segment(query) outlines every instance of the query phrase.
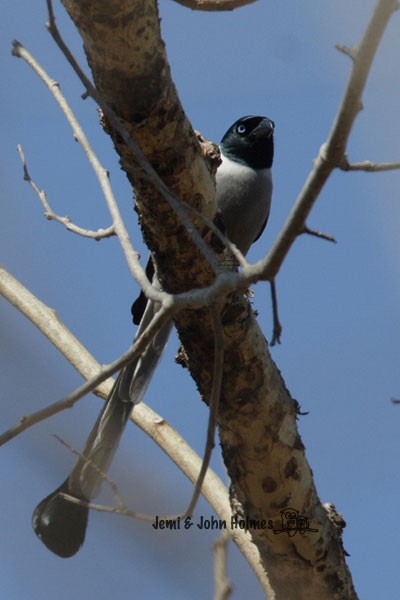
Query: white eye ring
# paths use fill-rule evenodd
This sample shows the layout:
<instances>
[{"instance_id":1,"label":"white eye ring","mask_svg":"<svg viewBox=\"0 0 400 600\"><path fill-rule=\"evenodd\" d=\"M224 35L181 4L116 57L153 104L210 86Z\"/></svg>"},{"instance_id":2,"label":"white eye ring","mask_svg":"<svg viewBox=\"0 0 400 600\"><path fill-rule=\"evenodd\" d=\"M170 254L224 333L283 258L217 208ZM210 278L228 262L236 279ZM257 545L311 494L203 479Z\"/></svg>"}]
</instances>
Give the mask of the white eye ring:
<instances>
[{"instance_id":1,"label":"white eye ring","mask_svg":"<svg viewBox=\"0 0 400 600\"><path fill-rule=\"evenodd\" d=\"M240 134L244 134L246 131L246 126L242 124L241 124L237 126L237 132Z\"/></svg>"}]
</instances>

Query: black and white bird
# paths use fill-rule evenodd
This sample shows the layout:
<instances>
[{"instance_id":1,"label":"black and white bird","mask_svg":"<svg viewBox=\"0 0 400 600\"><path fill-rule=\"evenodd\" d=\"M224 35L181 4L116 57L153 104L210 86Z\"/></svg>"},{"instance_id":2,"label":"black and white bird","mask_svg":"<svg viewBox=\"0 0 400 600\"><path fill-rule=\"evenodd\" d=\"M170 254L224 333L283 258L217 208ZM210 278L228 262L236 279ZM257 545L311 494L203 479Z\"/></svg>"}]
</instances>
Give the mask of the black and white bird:
<instances>
[{"instance_id":1,"label":"black and white bird","mask_svg":"<svg viewBox=\"0 0 400 600\"><path fill-rule=\"evenodd\" d=\"M168 339L172 326L171 322L163 326L140 358L128 365L121 371L103 408L91 432L81 456L65 482L35 508L32 523L36 534L51 551L64 558L74 555L83 544L88 520L88 506L71 501L68 497L87 503L99 493L104 474L109 467L134 405L142 400ZM222 139L220 146L222 162L216 172L216 200L227 236L245 256L251 245L260 237L267 223L271 204L272 188L271 170L274 152L274 122L268 118L260 116L246 116L233 123ZM156 303L144 300L142 294L133 307L134 322L139 324L135 339L146 329L159 307ZM157 279L153 275L153 284L159 286Z\"/></svg>"}]
</instances>

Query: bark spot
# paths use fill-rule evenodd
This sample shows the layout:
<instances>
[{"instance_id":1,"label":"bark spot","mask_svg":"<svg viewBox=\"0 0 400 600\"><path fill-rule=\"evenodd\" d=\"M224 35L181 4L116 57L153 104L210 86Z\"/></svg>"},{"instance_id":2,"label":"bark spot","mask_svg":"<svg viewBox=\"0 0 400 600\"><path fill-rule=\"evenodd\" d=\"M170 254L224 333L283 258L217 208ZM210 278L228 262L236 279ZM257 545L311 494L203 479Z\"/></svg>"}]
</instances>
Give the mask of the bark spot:
<instances>
[{"instance_id":1,"label":"bark spot","mask_svg":"<svg viewBox=\"0 0 400 600\"><path fill-rule=\"evenodd\" d=\"M289 461L287 463L284 470L284 474L287 479L292 478L290 479L299 480L301 479L300 473L298 469L298 465L297 461L295 457L291 457Z\"/></svg>"},{"instance_id":2,"label":"bark spot","mask_svg":"<svg viewBox=\"0 0 400 600\"><path fill-rule=\"evenodd\" d=\"M268 476L263 479L262 486L263 491L267 493L273 493L277 488L277 483L272 477Z\"/></svg>"}]
</instances>

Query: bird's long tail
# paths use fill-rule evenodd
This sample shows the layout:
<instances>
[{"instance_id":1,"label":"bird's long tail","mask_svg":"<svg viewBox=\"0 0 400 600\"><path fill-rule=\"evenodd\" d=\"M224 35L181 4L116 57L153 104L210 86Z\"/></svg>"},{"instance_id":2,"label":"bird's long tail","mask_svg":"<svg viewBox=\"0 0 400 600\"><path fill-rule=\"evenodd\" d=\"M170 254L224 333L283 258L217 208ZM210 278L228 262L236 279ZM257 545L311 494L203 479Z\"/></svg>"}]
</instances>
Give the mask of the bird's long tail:
<instances>
[{"instance_id":1,"label":"bird's long tail","mask_svg":"<svg viewBox=\"0 0 400 600\"><path fill-rule=\"evenodd\" d=\"M89 436L82 454L65 482L51 494L41 501L34 511L32 523L36 534L50 550L61 557L67 558L75 554L84 542L88 516L88 506L68 500L67 495L80 501L89 502L97 495L117 448L134 405L142 400L165 347L172 327L172 321L168 321L160 330L140 357L128 365L121 371L101 412ZM135 338L136 340L148 326L154 316L159 309L159 304L148 301Z\"/></svg>"}]
</instances>

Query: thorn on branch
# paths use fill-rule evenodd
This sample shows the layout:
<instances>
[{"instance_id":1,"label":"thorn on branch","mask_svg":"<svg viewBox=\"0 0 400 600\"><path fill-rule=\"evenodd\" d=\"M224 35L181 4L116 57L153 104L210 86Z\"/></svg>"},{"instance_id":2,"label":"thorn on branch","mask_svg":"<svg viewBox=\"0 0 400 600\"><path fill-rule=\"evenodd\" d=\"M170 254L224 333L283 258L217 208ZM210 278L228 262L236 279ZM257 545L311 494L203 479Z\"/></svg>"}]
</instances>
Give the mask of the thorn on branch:
<instances>
[{"instance_id":1,"label":"thorn on branch","mask_svg":"<svg viewBox=\"0 0 400 600\"><path fill-rule=\"evenodd\" d=\"M357 45L350 47L347 46L343 44L338 43L334 45L336 49L344 54L350 58L354 61L357 59L358 52L358 48Z\"/></svg>"},{"instance_id":2,"label":"thorn on branch","mask_svg":"<svg viewBox=\"0 0 400 600\"><path fill-rule=\"evenodd\" d=\"M335 243L337 243L337 240L332 235L328 234L327 234L318 230L312 229L305 225L301 230L299 235L306 234Z\"/></svg>"},{"instance_id":3,"label":"thorn on branch","mask_svg":"<svg viewBox=\"0 0 400 600\"><path fill-rule=\"evenodd\" d=\"M64 53L67 59L71 65L71 60L75 60L70 50L64 44L57 27L56 22L52 1L51 0L47 0L48 18L50 20L45 23L46 28L60 48ZM89 90L85 90L85 92L80 96L84 100L91 96Z\"/></svg>"},{"instance_id":4,"label":"thorn on branch","mask_svg":"<svg viewBox=\"0 0 400 600\"><path fill-rule=\"evenodd\" d=\"M283 329L279 319L277 293L276 288L275 279L270 280L271 292L272 303L273 321L273 333L270 345L274 346L281 343L281 337Z\"/></svg>"},{"instance_id":5,"label":"thorn on branch","mask_svg":"<svg viewBox=\"0 0 400 600\"><path fill-rule=\"evenodd\" d=\"M310 414L309 411L303 411L302 412L300 403L295 399L294 400L296 407L296 418L299 416L306 416Z\"/></svg>"}]
</instances>

